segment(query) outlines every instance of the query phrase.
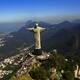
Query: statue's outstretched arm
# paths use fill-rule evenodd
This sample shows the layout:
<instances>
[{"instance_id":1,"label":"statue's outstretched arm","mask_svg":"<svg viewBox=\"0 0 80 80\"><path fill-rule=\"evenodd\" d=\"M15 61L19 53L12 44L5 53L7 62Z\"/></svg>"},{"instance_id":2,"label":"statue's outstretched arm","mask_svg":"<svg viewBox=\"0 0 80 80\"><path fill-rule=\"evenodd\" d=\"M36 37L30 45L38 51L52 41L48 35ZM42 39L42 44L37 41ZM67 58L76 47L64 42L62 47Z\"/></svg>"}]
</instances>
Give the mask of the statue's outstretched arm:
<instances>
[{"instance_id":1,"label":"statue's outstretched arm","mask_svg":"<svg viewBox=\"0 0 80 80\"><path fill-rule=\"evenodd\" d=\"M40 32L41 31L42 32L48 30L45 28L41 28Z\"/></svg>"},{"instance_id":2,"label":"statue's outstretched arm","mask_svg":"<svg viewBox=\"0 0 80 80\"><path fill-rule=\"evenodd\" d=\"M33 30L33 28L26 28L27 30L32 32Z\"/></svg>"}]
</instances>

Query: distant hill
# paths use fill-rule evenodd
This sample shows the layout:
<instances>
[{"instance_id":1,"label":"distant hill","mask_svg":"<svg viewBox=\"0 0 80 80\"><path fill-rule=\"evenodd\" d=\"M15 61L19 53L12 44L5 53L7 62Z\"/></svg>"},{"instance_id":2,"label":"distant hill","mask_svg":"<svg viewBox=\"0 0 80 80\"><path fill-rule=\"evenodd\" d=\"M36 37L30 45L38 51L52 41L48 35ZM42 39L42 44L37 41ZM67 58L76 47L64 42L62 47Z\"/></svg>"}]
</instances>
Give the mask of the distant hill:
<instances>
[{"instance_id":1,"label":"distant hill","mask_svg":"<svg viewBox=\"0 0 80 80\"><path fill-rule=\"evenodd\" d=\"M49 34L53 34L52 35L50 38L49 36L45 43L46 44L44 45L49 47L49 49L55 49L53 48L59 49L65 51L66 49L66 51L72 48L75 43L76 45L76 37L78 34L79 40L79 44L80 42L80 24L78 23L79 24L75 23L71 23L67 21L63 22L59 24L55 25L56 26L51 32L51 29ZM48 41L49 43L50 44L47 43ZM80 47L80 44L79 45ZM48 50L48 49L47 48L47 50Z\"/></svg>"},{"instance_id":2,"label":"distant hill","mask_svg":"<svg viewBox=\"0 0 80 80\"><path fill-rule=\"evenodd\" d=\"M77 20L71 21L74 23L80 23L80 19L75 19Z\"/></svg>"}]
</instances>

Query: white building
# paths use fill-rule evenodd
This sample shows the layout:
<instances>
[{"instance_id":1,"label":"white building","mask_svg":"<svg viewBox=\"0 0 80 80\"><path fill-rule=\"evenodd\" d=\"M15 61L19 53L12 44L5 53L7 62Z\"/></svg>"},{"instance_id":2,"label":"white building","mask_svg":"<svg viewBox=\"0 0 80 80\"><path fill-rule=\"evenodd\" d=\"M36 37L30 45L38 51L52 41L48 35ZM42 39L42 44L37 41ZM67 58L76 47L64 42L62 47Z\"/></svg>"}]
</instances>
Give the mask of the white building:
<instances>
[{"instance_id":1,"label":"white building","mask_svg":"<svg viewBox=\"0 0 80 80\"><path fill-rule=\"evenodd\" d=\"M74 72L75 78L79 78L80 80L80 69L78 65L76 65L76 70Z\"/></svg>"}]
</instances>

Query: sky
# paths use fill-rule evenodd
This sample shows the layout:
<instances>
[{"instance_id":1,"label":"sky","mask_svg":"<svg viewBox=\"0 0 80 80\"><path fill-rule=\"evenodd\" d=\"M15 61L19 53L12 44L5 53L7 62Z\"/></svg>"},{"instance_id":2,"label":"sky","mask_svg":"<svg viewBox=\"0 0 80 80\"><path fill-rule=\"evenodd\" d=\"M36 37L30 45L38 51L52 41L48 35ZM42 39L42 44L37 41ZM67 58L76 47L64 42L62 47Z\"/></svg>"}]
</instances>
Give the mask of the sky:
<instances>
[{"instance_id":1,"label":"sky","mask_svg":"<svg viewBox=\"0 0 80 80\"><path fill-rule=\"evenodd\" d=\"M0 0L0 22L17 22L24 21L30 19L36 19L38 18L43 19L47 19L45 20L50 19L63 19L64 21L65 17L67 19L80 19L80 0Z\"/></svg>"}]
</instances>

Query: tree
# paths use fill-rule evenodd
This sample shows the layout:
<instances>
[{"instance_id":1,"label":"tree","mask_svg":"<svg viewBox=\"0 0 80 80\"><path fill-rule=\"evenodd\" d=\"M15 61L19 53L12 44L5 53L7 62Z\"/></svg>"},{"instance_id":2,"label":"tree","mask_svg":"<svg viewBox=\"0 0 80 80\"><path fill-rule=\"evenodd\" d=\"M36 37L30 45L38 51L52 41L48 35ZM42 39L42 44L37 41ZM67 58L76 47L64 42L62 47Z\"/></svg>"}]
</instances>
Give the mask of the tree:
<instances>
[{"instance_id":1,"label":"tree","mask_svg":"<svg viewBox=\"0 0 80 80\"><path fill-rule=\"evenodd\" d=\"M32 80L32 78L28 75L26 74L19 77L13 76L12 76L10 80Z\"/></svg>"},{"instance_id":2,"label":"tree","mask_svg":"<svg viewBox=\"0 0 80 80\"><path fill-rule=\"evenodd\" d=\"M36 80L47 80L48 79L47 72L44 68L40 67L39 68L33 69L30 73L31 77Z\"/></svg>"}]
</instances>

